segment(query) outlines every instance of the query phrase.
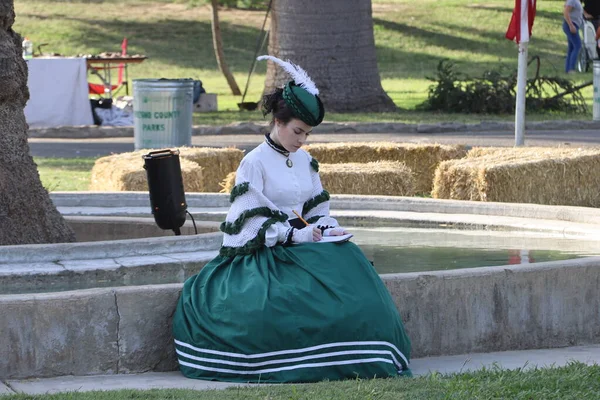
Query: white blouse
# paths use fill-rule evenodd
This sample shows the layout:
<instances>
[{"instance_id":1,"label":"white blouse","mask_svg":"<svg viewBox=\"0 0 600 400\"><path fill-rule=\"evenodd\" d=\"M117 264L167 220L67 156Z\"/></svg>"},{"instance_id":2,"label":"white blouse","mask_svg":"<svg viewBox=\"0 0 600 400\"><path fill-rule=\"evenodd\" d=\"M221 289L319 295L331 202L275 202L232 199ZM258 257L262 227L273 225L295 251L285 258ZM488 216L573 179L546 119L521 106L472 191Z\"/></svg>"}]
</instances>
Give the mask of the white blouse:
<instances>
[{"instance_id":1,"label":"white blouse","mask_svg":"<svg viewBox=\"0 0 600 400\"><path fill-rule=\"evenodd\" d=\"M244 157L237 171L236 178L236 185L244 182L248 182L261 192L283 212L287 214L289 219L297 218L293 210L302 215L303 204L310 199L314 191L311 174L311 156L301 148L294 153L290 153L288 157L274 150L265 141ZM266 233L266 245L272 247L277 243L282 231L287 231L288 227L280 223L276 223L269 228ZM289 168L286 163L289 157L293 165Z\"/></svg>"}]
</instances>

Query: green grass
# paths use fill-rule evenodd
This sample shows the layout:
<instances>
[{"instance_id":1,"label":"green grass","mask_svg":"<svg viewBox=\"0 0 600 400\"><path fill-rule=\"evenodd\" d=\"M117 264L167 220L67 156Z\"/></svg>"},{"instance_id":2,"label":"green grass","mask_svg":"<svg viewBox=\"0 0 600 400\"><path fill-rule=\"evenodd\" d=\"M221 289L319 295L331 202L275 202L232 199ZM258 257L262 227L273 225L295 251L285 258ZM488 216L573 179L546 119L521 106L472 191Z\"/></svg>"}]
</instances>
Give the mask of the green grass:
<instances>
[{"instance_id":1,"label":"green grass","mask_svg":"<svg viewBox=\"0 0 600 400\"><path fill-rule=\"evenodd\" d=\"M146 62L130 67L130 78L189 77L201 79L207 91L218 94L219 110L229 111L224 117L200 114L195 117L196 124L212 124L263 119L258 112L236 113L239 97L231 95L225 79L218 70L212 47L210 27L210 10L207 6L189 7L190 1L146 0L106 0L99 2L84 0L61 1L51 0L15 0L17 18L14 29L33 40L34 44L45 43L44 51L70 55L117 51L124 36L129 38L129 53L146 54L149 58ZM327 121L390 121L413 122L495 119L512 120L512 115L491 117L446 114L436 115L414 112L414 107L427 98L427 89L439 61L446 58L454 62L459 70L473 76L479 76L486 70L503 65L516 69L516 45L503 37L515 2L511 0L423 0L418 3L408 0L373 0L373 18L379 70L384 88L397 105L407 110L396 114L327 115ZM239 85L243 90L265 12L225 9L220 12L226 59ZM566 41L561 29L562 3L554 1L539 2L533 36L530 46L530 55L540 55L542 62L541 73L562 76ZM265 63L259 63L250 83L247 101L257 101L262 91L265 74ZM576 118L591 119L589 114L583 115L528 116L528 119ZM578 81L592 80L590 74L568 77ZM591 102L592 89L588 88L583 93Z\"/></svg>"},{"instance_id":2,"label":"green grass","mask_svg":"<svg viewBox=\"0 0 600 400\"><path fill-rule=\"evenodd\" d=\"M38 170L42 184L49 192L58 191L87 191L90 183L91 171L96 158L50 158L36 157L34 160L38 166Z\"/></svg>"},{"instance_id":3,"label":"green grass","mask_svg":"<svg viewBox=\"0 0 600 400\"><path fill-rule=\"evenodd\" d=\"M438 374L433 374L426 377L370 380L357 380L338 382L327 382L312 384L292 384L205 391L179 390L152 390L148 391L124 390L111 392L65 393L50 395L17 395L2 397L7 400L127 400L137 399L152 400L223 400L227 399L244 400L301 400L342 399L346 400L453 399L559 399L563 400L576 399L592 400L600 398L600 366L589 366L579 363L572 363L565 367L522 371L493 368L476 372L445 376Z\"/></svg>"}]
</instances>

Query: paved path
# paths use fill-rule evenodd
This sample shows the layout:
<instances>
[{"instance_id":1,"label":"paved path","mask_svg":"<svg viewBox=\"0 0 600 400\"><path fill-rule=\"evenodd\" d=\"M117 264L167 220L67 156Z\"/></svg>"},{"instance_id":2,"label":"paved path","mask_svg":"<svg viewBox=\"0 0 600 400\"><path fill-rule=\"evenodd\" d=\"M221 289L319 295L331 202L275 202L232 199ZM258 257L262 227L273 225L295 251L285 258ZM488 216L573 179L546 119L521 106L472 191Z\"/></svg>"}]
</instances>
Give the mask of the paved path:
<instances>
[{"instance_id":1,"label":"paved path","mask_svg":"<svg viewBox=\"0 0 600 400\"><path fill-rule=\"evenodd\" d=\"M364 133L314 134L309 138L309 143L355 141L389 141L419 143L463 144L470 146L514 146L514 132L502 131L493 132L457 132L416 134L412 133L392 133L388 134L374 133ZM38 157L93 157L117 153L134 151L133 138L77 139L48 139L30 138L29 142L32 155ZM564 131L544 130L527 132L526 139L526 145L533 146L600 146L600 132L596 130L580 130ZM248 151L263 141L263 136L254 134L244 134L242 135L208 135L194 136L191 143L195 146L201 146L220 147L234 146Z\"/></svg>"},{"instance_id":2,"label":"paved path","mask_svg":"<svg viewBox=\"0 0 600 400\"><path fill-rule=\"evenodd\" d=\"M411 368L415 376L425 375L433 371L444 373L455 373L481 369L482 367L491 368L497 365L507 369L559 366L563 366L572 361L578 361L590 364L600 364L600 345L591 345L565 348L516 351L435 357L415 359L411 363ZM37 394L71 391L170 388L195 389L199 390L214 389L222 389L229 386L249 386L239 384L193 380L185 378L178 372L167 372L163 373L149 373L130 375L111 375L76 377L71 376L45 379L17 380L4 381L4 385L0 382L0 394L18 393Z\"/></svg>"}]
</instances>

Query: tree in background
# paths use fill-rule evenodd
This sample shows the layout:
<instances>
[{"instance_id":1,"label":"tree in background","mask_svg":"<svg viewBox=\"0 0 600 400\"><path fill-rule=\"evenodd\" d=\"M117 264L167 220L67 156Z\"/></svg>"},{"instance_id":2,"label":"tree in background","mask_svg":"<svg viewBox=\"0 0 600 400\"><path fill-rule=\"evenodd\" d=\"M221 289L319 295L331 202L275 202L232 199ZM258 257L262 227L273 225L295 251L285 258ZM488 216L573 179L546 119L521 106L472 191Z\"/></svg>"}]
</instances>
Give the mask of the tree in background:
<instances>
[{"instance_id":1,"label":"tree in background","mask_svg":"<svg viewBox=\"0 0 600 400\"><path fill-rule=\"evenodd\" d=\"M396 106L382 88L377 65L373 28L371 0L273 0L269 46L269 54L284 60L289 60L305 69L319 88L321 97L328 111L343 112L383 112L396 110ZM282 86L288 78L285 72L269 61L265 86L267 92L278 86Z\"/></svg>"},{"instance_id":2,"label":"tree in background","mask_svg":"<svg viewBox=\"0 0 600 400\"><path fill-rule=\"evenodd\" d=\"M13 0L0 0L0 245L8 245L40 243L71 242L75 240L74 233L52 203L47 192L43 187L35 164L29 153L28 138L28 128L24 114L24 108L29 96L27 85L27 66L22 56L22 37L12 30L15 18Z\"/></svg>"},{"instance_id":3,"label":"tree in background","mask_svg":"<svg viewBox=\"0 0 600 400\"><path fill-rule=\"evenodd\" d=\"M233 95L240 95L242 94L233 75L230 70L225 60L218 14L219 0L211 0L211 7L212 11L211 16L211 25L214 51L218 66L226 79Z\"/></svg>"}]
</instances>

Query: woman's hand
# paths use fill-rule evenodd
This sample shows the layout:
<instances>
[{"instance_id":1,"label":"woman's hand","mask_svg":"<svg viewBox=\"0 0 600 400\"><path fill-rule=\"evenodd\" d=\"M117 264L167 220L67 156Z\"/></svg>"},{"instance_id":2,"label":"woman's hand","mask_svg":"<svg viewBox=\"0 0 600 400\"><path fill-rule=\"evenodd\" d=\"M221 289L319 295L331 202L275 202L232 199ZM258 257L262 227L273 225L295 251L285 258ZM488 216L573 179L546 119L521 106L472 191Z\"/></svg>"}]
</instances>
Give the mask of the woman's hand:
<instances>
[{"instance_id":1,"label":"woman's hand","mask_svg":"<svg viewBox=\"0 0 600 400\"><path fill-rule=\"evenodd\" d=\"M575 26L573 25L575 24L570 24L569 26L570 32L574 34L577 33L577 30Z\"/></svg>"},{"instance_id":2,"label":"woman's hand","mask_svg":"<svg viewBox=\"0 0 600 400\"><path fill-rule=\"evenodd\" d=\"M343 228L339 227L336 228L334 228L326 229L324 232L324 236L340 236L350 233Z\"/></svg>"},{"instance_id":3,"label":"woman's hand","mask_svg":"<svg viewBox=\"0 0 600 400\"><path fill-rule=\"evenodd\" d=\"M314 225L310 225L299 230L295 230L292 236L292 241L296 243L313 242L320 241L322 238L321 230Z\"/></svg>"}]
</instances>

